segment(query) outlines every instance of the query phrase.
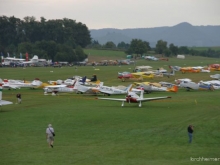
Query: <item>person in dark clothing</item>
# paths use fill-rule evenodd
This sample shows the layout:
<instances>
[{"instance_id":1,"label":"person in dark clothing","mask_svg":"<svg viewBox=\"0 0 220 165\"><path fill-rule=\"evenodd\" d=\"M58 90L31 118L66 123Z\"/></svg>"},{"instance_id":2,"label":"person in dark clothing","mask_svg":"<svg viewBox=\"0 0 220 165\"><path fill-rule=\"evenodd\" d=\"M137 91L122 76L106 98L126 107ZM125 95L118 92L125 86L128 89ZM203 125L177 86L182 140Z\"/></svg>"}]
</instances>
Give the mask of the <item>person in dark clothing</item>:
<instances>
[{"instance_id":1,"label":"person in dark clothing","mask_svg":"<svg viewBox=\"0 0 220 165\"><path fill-rule=\"evenodd\" d=\"M94 74L92 78L89 80L93 81L97 81L97 76Z\"/></svg>"},{"instance_id":2,"label":"person in dark clothing","mask_svg":"<svg viewBox=\"0 0 220 165\"><path fill-rule=\"evenodd\" d=\"M192 142L193 134L194 129L192 125L189 125L187 129L188 130L189 142L190 144Z\"/></svg>"},{"instance_id":3,"label":"person in dark clothing","mask_svg":"<svg viewBox=\"0 0 220 165\"><path fill-rule=\"evenodd\" d=\"M19 93L16 95L18 103L21 104L21 94Z\"/></svg>"}]
</instances>

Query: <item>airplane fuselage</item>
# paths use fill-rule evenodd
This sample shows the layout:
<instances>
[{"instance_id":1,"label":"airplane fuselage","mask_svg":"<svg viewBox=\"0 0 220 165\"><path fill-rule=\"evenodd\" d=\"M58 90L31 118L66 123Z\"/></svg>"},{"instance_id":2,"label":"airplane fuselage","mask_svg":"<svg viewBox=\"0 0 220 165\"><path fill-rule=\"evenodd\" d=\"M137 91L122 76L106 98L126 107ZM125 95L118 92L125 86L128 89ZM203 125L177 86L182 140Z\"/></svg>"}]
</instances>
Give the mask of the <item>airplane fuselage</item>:
<instances>
[{"instance_id":1,"label":"airplane fuselage","mask_svg":"<svg viewBox=\"0 0 220 165\"><path fill-rule=\"evenodd\" d=\"M138 102L136 98L134 98L127 96L126 98L126 102L131 103L137 103Z\"/></svg>"}]
</instances>

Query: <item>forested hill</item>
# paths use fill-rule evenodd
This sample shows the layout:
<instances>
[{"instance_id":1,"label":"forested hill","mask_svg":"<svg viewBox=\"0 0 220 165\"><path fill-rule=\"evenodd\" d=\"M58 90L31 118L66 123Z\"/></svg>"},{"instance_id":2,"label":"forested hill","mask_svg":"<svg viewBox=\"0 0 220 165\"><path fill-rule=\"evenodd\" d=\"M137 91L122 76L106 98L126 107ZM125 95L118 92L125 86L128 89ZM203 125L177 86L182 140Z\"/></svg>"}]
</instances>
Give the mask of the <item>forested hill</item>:
<instances>
[{"instance_id":1,"label":"forested hill","mask_svg":"<svg viewBox=\"0 0 220 165\"><path fill-rule=\"evenodd\" d=\"M163 27L147 28L125 29L112 29L114 28L98 29L96 30L91 28L90 33L93 40L97 40L100 44L104 44L109 41L113 41L116 45L121 42L129 43L133 39L141 39L141 40L149 42L151 47L155 46L158 40L162 40L167 41L169 45L170 44L172 43L177 46L186 46L193 47L191 46L200 47L205 47L220 46L220 25L218 26L194 26L188 23L184 22L171 27Z\"/></svg>"}]
</instances>

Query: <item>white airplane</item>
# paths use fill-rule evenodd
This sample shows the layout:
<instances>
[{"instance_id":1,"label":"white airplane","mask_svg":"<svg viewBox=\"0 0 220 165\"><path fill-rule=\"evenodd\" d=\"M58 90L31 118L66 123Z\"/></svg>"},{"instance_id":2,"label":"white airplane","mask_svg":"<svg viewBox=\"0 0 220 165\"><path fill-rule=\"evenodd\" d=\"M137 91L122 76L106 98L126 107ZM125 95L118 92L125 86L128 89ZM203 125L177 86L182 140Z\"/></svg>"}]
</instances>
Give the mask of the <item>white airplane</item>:
<instances>
[{"instance_id":1,"label":"white airplane","mask_svg":"<svg viewBox=\"0 0 220 165\"><path fill-rule=\"evenodd\" d=\"M183 82L187 83L185 82L191 82L193 80L186 78L182 78L184 79L175 79L175 83L178 85Z\"/></svg>"},{"instance_id":2,"label":"white airplane","mask_svg":"<svg viewBox=\"0 0 220 165\"><path fill-rule=\"evenodd\" d=\"M163 75L168 77L169 78L171 76L175 76L175 70L173 70L169 73L170 72L166 72L162 73Z\"/></svg>"},{"instance_id":3,"label":"white airplane","mask_svg":"<svg viewBox=\"0 0 220 165\"><path fill-rule=\"evenodd\" d=\"M20 89L20 87L18 85L10 84L7 79L4 79L3 82L1 78L0 80L1 85L2 83L2 88L5 89L10 89L8 90L13 89Z\"/></svg>"},{"instance_id":4,"label":"white airplane","mask_svg":"<svg viewBox=\"0 0 220 165\"><path fill-rule=\"evenodd\" d=\"M41 86L42 82L38 80L33 80L31 83L27 82L26 83L22 80L16 80L8 79L4 79L2 83L3 83L2 87L4 88L13 89L19 89L24 87L31 88L36 88L40 86Z\"/></svg>"},{"instance_id":5,"label":"white airplane","mask_svg":"<svg viewBox=\"0 0 220 165\"><path fill-rule=\"evenodd\" d=\"M124 94L128 93L128 90L130 90L130 86L123 88L125 89L121 89L114 87L102 86L101 85L99 90L100 92L109 96L115 94L113 95L118 94ZM132 91L136 93L142 91L140 89L136 89Z\"/></svg>"},{"instance_id":6,"label":"white airplane","mask_svg":"<svg viewBox=\"0 0 220 165\"><path fill-rule=\"evenodd\" d=\"M212 80L210 81L200 81L199 84L202 85L211 86L212 85L214 89L220 89L220 80Z\"/></svg>"},{"instance_id":7,"label":"white airplane","mask_svg":"<svg viewBox=\"0 0 220 165\"><path fill-rule=\"evenodd\" d=\"M56 96L58 92L59 93L72 93L76 91L73 86L69 87L66 85L48 85L50 86L46 86L44 89L43 87L44 91L44 95L47 95L48 93L52 93L52 96Z\"/></svg>"},{"instance_id":8,"label":"white airplane","mask_svg":"<svg viewBox=\"0 0 220 165\"><path fill-rule=\"evenodd\" d=\"M179 66L169 66L169 68L175 71L180 71L181 67Z\"/></svg>"},{"instance_id":9,"label":"white airplane","mask_svg":"<svg viewBox=\"0 0 220 165\"><path fill-rule=\"evenodd\" d=\"M196 66L191 68L196 69L201 71L199 72L210 73L210 70L206 69L203 68L205 67L200 66Z\"/></svg>"},{"instance_id":10,"label":"white airplane","mask_svg":"<svg viewBox=\"0 0 220 165\"><path fill-rule=\"evenodd\" d=\"M171 87L175 85L176 84L168 83L170 82L165 82L162 81L158 83L162 85L160 86L167 87Z\"/></svg>"},{"instance_id":11,"label":"white airplane","mask_svg":"<svg viewBox=\"0 0 220 165\"><path fill-rule=\"evenodd\" d=\"M124 102L131 103L139 103L139 107L143 106L142 105L142 102L157 100L165 99L170 98L172 97L166 96L161 97L145 98L143 97L144 91L142 90L140 94L140 96L139 96L135 93L134 92L130 92L132 88L132 85L130 85L129 88L128 93L126 97L127 98L122 99L116 98L102 98L98 97L97 99L101 100L105 100L116 101L122 102L122 105L120 106L124 106Z\"/></svg>"},{"instance_id":12,"label":"white airplane","mask_svg":"<svg viewBox=\"0 0 220 165\"><path fill-rule=\"evenodd\" d=\"M214 75L210 75L211 78L215 79L220 80L220 74L216 74Z\"/></svg>"},{"instance_id":13,"label":"white airplane","mask_svg":"<svg viewBox=\"0 0 220 165\"><path fill-rule=\"evenodd\" d=\"M92 86L88 86L80 85L82 84L78 81L80 80L76 80L76 82L74 86L74 90L75 89L77 93L90 93L95 94L99 93L99 90L100 88L103 84L103 82L100 82L97 86L93 87Z\"/></svg>"},{"instance_id":14,"label":"white airplane","mask_svg":"<svg viewBox=\"0 0 220 165\"><path fill-rule=\"evenodd\" d=\"M180 87L186 88L187 91L190 91L190 89L197 90L214 90L214 88L212 84L203 83L199 82L201 83L196 83L191 81L189 82L182 82L178 85L180 85Z\"/></svg>"},{"instance_id":15,"label":"white airplane","mask_svg":"<svg viewBox=\"0 0 220 165\"><path fill-rule=\"evenodd\" d=\"M2 85L0 81L0 106L5 105L14 104L12 102L4 100L2 100Z\"/></svg>"},{"instance_id":16,"label":"white airplane","mask_svg":"<svg viewBox=\"0 0 220 165\"><path fill-rule=\"evenodd\" d=\"M2 57L2 65L8 66L14 64L18 65L16 64L22 64L23 61L25 61L25 59L17 58L13 57L15 58L9 57L5 57L7 58Z\"/></svg>"},{"instance_id":17,"label":"white airplane","mask_svg":"<svg viewBox=\"0 0 220 165\"><path fill-rule=\"evenodd\" d=\"M157 91L160 92L176 92L178 91L178 87L175 85L171 87L168 87L162 86L158 83L150 83L148 84L142 84L139 86L143 87L144 91L149 94L149 93Z\"/></svg>"},{"instance_id":18,"label":"white airplane","mask_svg":"<svg viewBox=\"0 0 220 165\"><path fill-rule=\"evenodd\" d=\"M159 59L153 56L145 56L146 61L147 60L158 61Z\"/></svg>"},{"instance_id":19,"label":"white airplane","mask_svg":"<svg viewBox=\"0 0 220 165\"><path fill-rule=\"evenodd\" d=\"M29 64L38 63L39 61L38 57L39 56L35 55L34 56L30 61L25 61L21 63L25 64Z\"/></svg>"},{"instance_id":20,"label":"white airplane","mask_svg":"<svg viewBox=\"0 0 220 165\"><path fill-rule=\"evenodd\" d=\"M20 80L6 79L4 79L2 83L3 83L2 87L8 89L20 89L22 87L30 87L31 88L32 87L31 83L24 83L24 81Z\"/></svg>"}]
</instances>

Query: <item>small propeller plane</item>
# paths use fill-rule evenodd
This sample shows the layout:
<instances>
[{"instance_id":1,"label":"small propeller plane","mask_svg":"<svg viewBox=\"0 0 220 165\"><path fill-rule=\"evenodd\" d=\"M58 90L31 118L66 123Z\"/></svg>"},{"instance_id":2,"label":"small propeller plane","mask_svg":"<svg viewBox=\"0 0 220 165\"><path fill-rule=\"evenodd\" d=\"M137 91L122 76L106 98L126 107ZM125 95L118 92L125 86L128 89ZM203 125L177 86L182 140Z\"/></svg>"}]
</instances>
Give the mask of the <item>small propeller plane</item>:
<instances>
[{"instance_id":1,"label":"small propeller plane","mask_svg":"<svg viewBox=\"0 0 220 165\"><path fill-rule=\"evenodd\" d=\"M175 85L171 87L165 87L158 83L151 83L145 84L147 83L144 83L140 84L140 88L141 86L147 94L148 92L148 94L154 91L154 92L157 91L161 91L172 92L176 92L178 91L178 87Z\"/></svg>"},{"instance_id":2,"label":"small propeller plane","mask_svg":"<svg viewBox=\"0 0 220 165\"><path fill-rule=\"evenodd\" d=\"M152 74L146 75L145 72L139 72L135 73L131 73L125 74L118 73L118 78L122 80L123 82L127 80L142 81L144 79L152 79L154 78L154 74Z\"/></svg>"},{"instance_id":3,"label":"small propeller plane","mask_svg":"<svg viewBox=\"0 0 220 165\"><path fill-rule=\"evenodd\" d=\"M196 90L209 90L213 91L214 89L213 85L212 84L202 83L203 82L197 83L191 81L189 82L182 82L180 83L180 87L186 88L187 91L190 91L191 89Z\"/></svg>"},{"instance_id":4,"label":"small propeller plane","mask_svg":"<svg viewBox=\"0 0 220 165\"><path fill-rule=\"evenodd\" d=\"M112 95L125 94L129 91L127 90L130 90L130 86L123 88L125 89L120 89L115 87L101 86L100 87L99 91L102 93L104 93L104 95L108 95L108 96ZM142 91L139 89L137 89L132 92L136 92L135 93Z\"/></svg>"},{"instance_id":5,"label":"small propeller plane","mask_svg":"<svg viewBox=\"0 0 220 165\"><path fill-rule=\"evenodd\" d=\"M76 82L74 86L74 88L77 93L82 93L80 94L85 93L96 94L100 92L99 90L100 88L103 84L103 82L101 82L95 86L89 86L81 85L79 81L80 80L76 80Z\"/></svg>"},{"instance_id":6,"label":"small propeller plane","mask_svg":"<svg viewBox=\"0 0 220 165\"><path fill-rule=\"evenodd\" d=\"M215 75L210 75L211 78L215 79L220 80L220 74L213 74Z\"/></svg>"},{"instance_id":7,"label":"small propeller plane","mask_svg":"<svg viewBox=\"0 0 220 165\"><path fill-rule=\"evenodd\" d=\"M2 85L0 81L0 106L5 105L14 104L12 102L4 100L2 100Z\"/></svg>"},{"instance_id":8,"label":"small propeller plane","mask_svg":"<svg viewBox=\"0 0 220 165\"><path fill-rule=\"evenodd\" d=\"M52 96L56 96L58 92L59 93L71 93L75 92L75 90L73 86L61 85L48 85L50 86L46 86L44 89L43 87L44 91L44 95L47 95L48 93L52 93Z\"/></svg>"},{"instance_id":9,"label":"small propeller plane","mask_svg":"<svg viewBox=\"0 0 220 165\"><path fill-rule=\"evenodd\" d=\"M101 98L99 97L95 99L104 100L117 101L122 102L122 105L120 106L124 106L124 102L131 103L139 103L138 107L139 106L140 107L142 106L142 102L157 100L165 99L170 98L172 97L166 96L161 97L145 98L143 97L144 91L142 90L140 94L140 96L138 96L135 92L131 92L132 87L132 83L129 87L129 90L127 95L126 98L122 99L116 98Z\"/></svg>"}]
</instances>

